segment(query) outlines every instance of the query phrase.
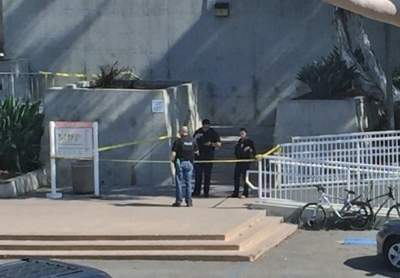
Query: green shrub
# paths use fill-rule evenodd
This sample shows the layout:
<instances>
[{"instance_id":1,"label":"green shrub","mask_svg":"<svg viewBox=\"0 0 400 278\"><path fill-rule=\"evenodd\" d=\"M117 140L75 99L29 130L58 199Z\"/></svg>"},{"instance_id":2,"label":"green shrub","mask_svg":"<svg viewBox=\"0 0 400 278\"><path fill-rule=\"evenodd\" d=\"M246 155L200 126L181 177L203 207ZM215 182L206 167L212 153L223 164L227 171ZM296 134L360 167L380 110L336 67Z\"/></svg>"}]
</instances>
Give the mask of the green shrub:
<instances>
[{"instance_id":1,"label":"green shrub","mask_svg":"<svg viewBox=\"0 0 400 278\"><path fill-rule=\"evenodd\" d=\"M104 65L99 67L100 72L97 76L95 80L95 87L100 88L114 88L119 87L118 81L122 80L135 80L139 79L131 70L129 67L124 67L120 68L117 61L112 64Z\"/></svg>"},{"instance_id":2,"label":"green shrub","mask_svg":"<svg viewBox=\"0 0 400 278\"><path fill-rule=\"evenodd\" d=\"M352 88L353 81L359 76L355 67L348 67L345 62L341 57L338 49L335 47L327 57L323 57L318 61L304 66L297 75L297 79L308 85L313 95L321 98L332 97L339 93L343 93Z\"/></svg>"},{"instance_id":3,"label":"green shrub","mask_svg":"<svg viewBox=\"0 0 400 278\"><path fill-rule=\"evenodd\" d=\"M40 103L34 103L24 102L13 97L9 97L0 102L0 169L15 173L15 172L24 173L34 170L40 167L40 163L39 159L41 139L43 132L43 123L44 115L39 111Z\"/></svg>"}]
</instances>

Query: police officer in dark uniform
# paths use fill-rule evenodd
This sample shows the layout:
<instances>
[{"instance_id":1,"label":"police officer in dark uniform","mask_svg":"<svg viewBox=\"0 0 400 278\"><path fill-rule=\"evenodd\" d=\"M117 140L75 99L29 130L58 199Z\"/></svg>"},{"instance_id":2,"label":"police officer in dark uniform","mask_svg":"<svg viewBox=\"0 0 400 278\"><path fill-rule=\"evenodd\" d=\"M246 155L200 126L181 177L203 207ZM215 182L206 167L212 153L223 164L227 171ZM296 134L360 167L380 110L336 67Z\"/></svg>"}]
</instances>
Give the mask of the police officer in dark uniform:
<instances>
[{"instance_id":1,"label":"police officer in dark uniform","mask_svg":"<svg viewBox=\"0 0 400 278\"><path fill-rule=\"evenodd\" d=\"M220 136L215 130L210 127L210 122L207 118L202 121L202 127L195 132L194 137L196 141L199 148L199 154L196 158L196 160L200 161L210 160L214 160L215 154L215 148L218 148L222 146ZM210 186L213 163L195 163L195 186L193 196L200 196L201 192L203 177L204 175L204 197L209 197Z\"/></svg>"},{"instance_id":2,"label":"police officer in dark uniform","mask_svg":"<svg viewBox=\"0 0 400 278\"><path fill-rule=\"evenodd\" d=\"M180 207L184 197L187 207L193 207L192 198L192 184L193 162L195 153L198 153L197 143L193 139L188 133L188 128L184 126L180 131L180 137L174 143L172 149L171 160L175 167L176 202L172 205L175 207Z\"/></svg>"},{"instance_id":3,"label":"police officer in dark uniform","mask_svg":"<svg viewBox=\"0 0 400 278\"><path fill-rule=\"evenodd\" d=\"M255 157L256 151L254 146L254 142L247 136L247 130L244 128L240 128L240 138L235 147L235 157L240 160L241 158L246 160L251 159ZM240 180L243 179L244 183L244 188L242 196L243 197L247 198L249 193L249 186L245 183L246 171L249 170L251 162L237 162L235 166L234 177L234 189L233 193L230 197L238 198L239 196Z\"/></svg>"}]
</instances>

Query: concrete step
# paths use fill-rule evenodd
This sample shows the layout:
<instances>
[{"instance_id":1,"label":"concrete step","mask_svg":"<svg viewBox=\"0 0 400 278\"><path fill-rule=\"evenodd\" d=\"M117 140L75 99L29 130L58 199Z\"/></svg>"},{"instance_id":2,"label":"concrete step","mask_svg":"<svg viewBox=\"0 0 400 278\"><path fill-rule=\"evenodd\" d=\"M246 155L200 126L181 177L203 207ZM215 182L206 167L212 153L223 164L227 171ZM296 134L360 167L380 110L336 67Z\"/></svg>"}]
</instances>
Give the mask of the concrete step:
<instances>
[{"instance_id":1,"label":"concrete step","mask_svg":"<svg viewBox=\"0 0 400 278\"><path fill-rule=\"evenodd\" d=\"M297 228L295 225L281 223L276 225L280 227L275 227L268 232L264 233L264 237L258 237L258 240L249 245L245 248L238 250L55 250L0 250L0 259L12 259L29 257L42 258L75 259L94 259L127 260L176 260L207 261L254 261L267 251L280 243L295 232Z\"/></svg>"},{"instance_id":2,"label":"concrete step","mask_svg":"<svg viewBox=\"0 0 400 278\"><path fill-rule=\"evenodd\" d=\"M271 219L271 221L273 221L277 218L281 218L279 217L275 217L267 218L265 215L265 211L258 211L260 212L255 212L253 217L250 218L234 228L227 232L224 239L226 241L230 241L238 237L242 234L248 231L254 227L258 223L265 221L265 219Z\"/></svg>"},{"instance_id":3,"label":"concrete step","mask_svg":"<svg viewBox=\"0 0 400 278\"><path fill-rule=\"evenodd\" d=\"M0 240L0 250L236 250L243 249L249 245L249 242L257 241L260 236L264 236L282 222L282 218L278 217L257 217L240 226L226 235L226 240L177 240L173 241L159 240Z\"/></svg>"},{"instance_id":4,"label":"concrete step","mask_svg":"<svg viewBox=\"0 0 400 278\"><path fill-rule=\"evenodd\" d=\"M92 239L81 240L80 238L75 238L71 237L68 239L55 237L50 240L43 240L43 236L31 236L30 241L17 236L12 240L0 240L0 250L240 250L240 243L239 239L244 235L251 235L255 227L259 227L260 223L268 223L272 225L281 221L281 217L265 217L265 213L260 211L246 221L226 233L224 239L216 240L193 240L187 239L165 240L146 240L148 239L128 240L122 238L111 240L102 240L97 236ZM230 240L235 239L235 242Z\"/></svg>"},{"instance_id":5,"label":"concrete step","mask_svg":"<svg viewBox=\"0 0 400 278\"><path fill-rule=\"evenodd\" d=\"M239 134L240 128L244 127L247 129L248 133L251 137L258 137L263 136L263 135L267 129L268 130L270 129L266 126L250 126L252 125L242 126L217 125L212 127L216 130L221 137L224 136L238 136Z\"/></svg>"},{"instance_id":6,"label":"concrete step","mask_svg":"<svg viewBox=\"0 0 400 278\"><path fill-rule=\"evenodd\" d=\"M205 240L197 241L189 240L167 241L152 241L144 240L138 241L116 240L112 241L96 240L61 241L59 240L4 240L0 241L0 258L7 259L29 257L37 257L73 259L112 259L121 260L125 259L158 260L195 260L218 261L254 261L266 251L275 246L281 242L296 231L298 226L282 223L282 217L261 217L259 213L256 217L252 218L236 228L226 235L225 240L215 240L209 241Z\"/></svg>"},{"instance_id":7,"label":"concrete step","mask_svg":"<svg viewBox=\"0 0 400 278\"><path fill-rule=\"evenodd\" d=\"M72 241L70 240L64 241L15 240L17 241L0 241L0 250L18 250L23 251L34 250L47 251L51 250L66 251L82 251L87 250L95 251L99 250L110 251L145 251L156 251L167 250L172 251L185 250L189 251L198 250L206 250L210 251L225 250L239 250L240 246L236 244L220 240L221 241L209 241L205 240L197 241L160 241L162 240L154 241L140 240L136 241L124 240L90 240Z\"/></svg>"},{"instance_id":8,"label":"concrete step","mask_svg":"<svg viewBox=\"0 0 400 278\"><path fill-rule=\"evenodd\" d=\"M248 255L249 261L254 261L256 260L269 250L277 246L289 237L293 235L297 230L297 225L282 223L276 227L265 235L264 239L259 242L254 241L251 245L247 247L246 251L243 253Z\"/></svg>"},{"instance_id":9,"label":"concrete step","mask_svg":"<svg viewBox=\"0 0 400 278\"><path fill-rule=\"evenodd\" d=\"M123 234L78 234L73 231L69 234L65 233L53 234L13 234L9 235L5 234L0 234L0 241L225 241L233 238L256 223L266 218L265 215L265 211L252 211L252 213L248 215L247 219L244 219L241 223L231 227L229 230L215 234L211 234L207 232L201 233L175 234L150 234L139 234L135 235ZM274 217L270 219L276 218Z\"/></svg>"},{"instance_id":10,"label":"concrete step","mask_svg":"<svg viewBox=\"0 0 400 278\"><path fill-rule=\"evenodd\" d=\"M255 244L259 243L272 234L274 234L275 230L278 229L283 221L283 218L279 217L266 217L261 221L255 223L248 229L239 234L237 237L232 240L232 244L233 243L240 246L240 250L247 250Z\"/></svg>"},{"instance_id":11,"label":"concrete step","mask_svg":"<svg viewBox=\"0 0 400 278\"><path fill-rule=\"evenodd\" d=\"M234 251L103 251L105 250L97 251L70 251L48 250L44 251L32 250L14 250L11 251L7 250L0 250L0 259L17 259L30 257L31 258L46 258L59 259L104 260L174 260L178 261L182 260L189 261L251 261L252 257L245 253Z\"/></svg>"},{"instance_id":12,"label":"concrete step","mask_svg":"<svg viewBox=\"0 0 400 278\"><path fill-rule=\"evenodd\" d=\"M208 241L212 241L225 240L225 234L201 234L179 235L160 235L156 234L152 235L75 235L69 234L63 235L57 234L59 235L42 234L44 235L0 235L0 240L4 241L8 241L12 240L21 241L23 240L28 241L89 241L101 241L99 240L108 241L142 241L152 241L150 240L159 241L180 241L178 240L196 241L203 240Z\"/></svg>"}]
</instances>

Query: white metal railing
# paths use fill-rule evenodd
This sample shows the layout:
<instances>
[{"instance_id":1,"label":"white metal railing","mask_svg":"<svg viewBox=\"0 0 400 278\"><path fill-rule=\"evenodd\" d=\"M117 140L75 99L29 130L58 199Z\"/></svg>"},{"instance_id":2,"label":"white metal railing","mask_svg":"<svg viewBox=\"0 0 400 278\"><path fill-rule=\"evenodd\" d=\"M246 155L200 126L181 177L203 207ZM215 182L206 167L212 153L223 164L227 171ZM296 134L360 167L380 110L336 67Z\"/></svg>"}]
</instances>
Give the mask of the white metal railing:
<instances>
[{"instance_id":1,"label":"white metal railing","mask_svg":"<svg viewBox=\"0 0 400 278\"><path fill-rule=\"evenodd\" d=\"M358 194L362 194L364 198L368 197L372 198L385 193L389 185L395 188L396 197L399 198L400 189L400 167L394 166L371 165L367 164L357 164L345 162L314 161L300 160L292 158L277 156L273 156L258 161L258 171L248 171L246 181L250 186L259 190L259 195L260 199L287 200L302 202L310 202L318 200L318 193L313 185L322 185L327 189L327 193L333 196L333 203L345 194L344 189L354 190ZM257 180L258 186L254 185L250 178L251 174L257 174ZM392 205L389 201L387 206Z\"/></svg>"},{"instance_id":2,"label":"white metal railing","mask_svg":"<svg viewBox=\"0 0 400 278\"><path fill-rule=\"evenodd\" d=\"M39 72L39 73L2 72L0 72L0 99L9 96L23 97L24 98L33 101L42 101L44 98L44 93L48 88L53 87L65 85L67 83L78 81L76 77L65 75L60 74L44 73Z\"/></svg>"},{"instance_id":3,"label":"white metal railing","mask_svg":"<svg viewBox=\"0 0 400 278\"><path fill-rule=\"evenodd\" d=\"M304 160L333 161L363 164L368 164L391 165L398 166L400 163L399 159L400 153L400 133L392 132L381 136L376 135L372 137L348 138L337 139L309 141L284 144L281 145L281 156Z\"/></svg>"},{"instance_id":4,"label":"white metal railing","mask_svg":"<svg viewBox=\"0 0 400 278\"><path fill-rule=\"evenodd\" d=\"M399 137L400 135L400 131L392 130L389 131L384 131L362 132L353 133L337 134L326 135L310 136L298 136L292 137L292 143L311 142L336 141L334 140L352 140L356 139L375 138L379 138L390 137L394 136Z\"/></svg>"},{"instance_id":5,"label":"white metal railing","mask_svg":"<svg viewBox=\"0 0 400 278\"><path fill-rule=\"evenodd\" d=\"M318 193L313 185L321 185L327 188L327 193L333 196L333 203L345 194L344 189L354 190L358 194L362 194L364 199L377 197L387 192L389 185L394 188L395 198L400 199L400 131L383 131L381 132L370 132L302 137L294 137L290 143L280 145L279 151L272 156L264 156L259 159L257 171L248 171L246 181L253 189L257 189L261 200L273 200L305 202L318 201ZM253 174L257 174L257 182L252 182L250 178ZM378 200L372 205L376 205L383 200ZM385 206L389 206L393 202L388 202Z\"/></svg>"}]
</instances>

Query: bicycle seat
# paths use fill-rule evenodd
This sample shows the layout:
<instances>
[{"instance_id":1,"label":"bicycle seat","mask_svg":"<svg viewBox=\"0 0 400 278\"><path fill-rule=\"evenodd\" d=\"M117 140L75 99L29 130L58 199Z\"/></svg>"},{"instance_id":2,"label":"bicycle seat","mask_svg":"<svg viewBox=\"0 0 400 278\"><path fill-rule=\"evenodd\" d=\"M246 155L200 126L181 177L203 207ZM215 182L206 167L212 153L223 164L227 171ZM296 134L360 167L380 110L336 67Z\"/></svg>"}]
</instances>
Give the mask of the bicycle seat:
<instances>
[{"instance_id":1,"label":"bicycle seat","mask_svg":"<svg viewBox=\"0 0 400 278\"><path fill-rule=\"evenodd\" d=\"M345 189L345 193L346 192L351 195L355 195L356 193L355 192L351 190Z\"/></svg>"},{"instance_id":2,"label":"bicycle seat","mask_svg":"<svg viewBox=\"0 0 400 278\"><path fill-rule=\"evenodd\" d=\"M317 190L321 192L325 192L325 188L323 186L319 185L314 185L314 186Z\"/></svg>"}]
</instances>

